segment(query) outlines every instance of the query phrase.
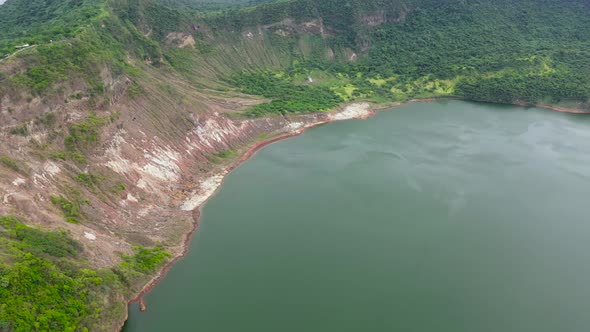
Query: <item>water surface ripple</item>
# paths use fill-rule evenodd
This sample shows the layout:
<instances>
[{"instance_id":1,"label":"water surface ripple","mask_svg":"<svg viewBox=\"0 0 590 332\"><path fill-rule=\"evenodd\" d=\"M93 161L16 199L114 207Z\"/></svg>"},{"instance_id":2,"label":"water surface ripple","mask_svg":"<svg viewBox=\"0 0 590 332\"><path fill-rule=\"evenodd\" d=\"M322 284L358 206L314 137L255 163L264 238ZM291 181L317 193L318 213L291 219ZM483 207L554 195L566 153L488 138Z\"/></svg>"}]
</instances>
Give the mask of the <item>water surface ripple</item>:
<instances>
[{"instance_id":1,"label":"water surface ripple","mask_svg":"<svg viewBox=\"0 0 590 332\"><path fill-rule=\"evenodd\" d=\"M200 228L187 257L176 264L162 283L146 297L149 311L141 315L133 305L125 332L178 331L229 332L375 331L436 332L551 332L590 332L590 118L580 115L562 114L544 110L451 101L413 104L386 111L369 120L338 122L312 129L303 135L268 146L230 175L221 190L204 208Z\"/></svg>"}]
</instances>

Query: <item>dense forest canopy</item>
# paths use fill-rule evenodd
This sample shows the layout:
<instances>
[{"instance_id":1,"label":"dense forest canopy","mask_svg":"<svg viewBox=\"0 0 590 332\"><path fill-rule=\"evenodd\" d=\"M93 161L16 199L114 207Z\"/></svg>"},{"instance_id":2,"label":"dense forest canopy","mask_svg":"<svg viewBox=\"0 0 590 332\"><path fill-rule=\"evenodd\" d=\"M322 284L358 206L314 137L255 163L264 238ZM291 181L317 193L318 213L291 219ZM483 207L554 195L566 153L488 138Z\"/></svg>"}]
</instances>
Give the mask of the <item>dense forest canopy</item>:
<instances>
[{"instance_id":1,"label":"dense forest canopy","mask_svg":"<svg viewBox=\"0 0 590 332\"><path fill-rule=\"evenodd\" d=\"M329 61L321 53L305 57L301 62L287 70L288 76L283 78L297 84L303 73L345 78L346 85L331 85L332 90L349 89L340 101L355 98L370 98L378 100L406 100L414 98L453 96L480 100L513 103L586 105L590 96L590 62L586 61L590 51L590 21L586 19L590 13L590 6L587 2L572 0L555 2L546 0L496 1L425 1L410 2L392 1L347 2L343 7L336 1L315 2L307 1L282 5L282 10L278 11L279 6L260 7L243 20L243 26L253 25L252 19L266 24L274 17L290 16L302 20L312 19L317 13L327 21L333 19L331 26L337 34L322 41L334 49L345 47L360 53L356 61ZM262 95L275 100L276 107L261 105L256 107L255 115L271 110L288 112L298 108L281 107L291 96L285 93L281 99L271 91ZM253 75L245 82L243 72L236 82L247 92L253 91L253 79L268 85L268 75ZM361 23L372 15L394 18L389 24L379 24L370 30ZM233 17L224 17L228 21L238 22Z\"/></svg>"},{"instance_id":2,"label":"dense forest canopy","mask_svg":"<svg viewBox=\"0 0 590 332\"><path fill-rule=\"evenodd\" d=\"M197 15L218 38L262 26L278 26L268 38L266 47L291 57L291 65L280 68L267 68L273 76L258 68L254 73L236 71L229 80L247 93L266 91L262 96L274 100L274 104L256 106L249 114L258 115L270 112L295 112L325 109L355 98L362 98L378 101L453 96L480 100L531 104L570 105L579 108L587 107L590 88L586 78L590 73L586 59L588 55L590 23L586 18L590 12L589 3L579 0L554 1L544 0L498 1L420 0L323 1L311 0L281 1L268 4L251 2L257 6L240 10L235 8L211 12L184 12L186 1L163 0L166 5L179 13L168 17L184 17L186 22L192 21L191 15ZM323 35L298 31L285 34L282 23L291 20L300 25L319 20L325 29ZM310 75L325 77L306 87L317 97L303 100L291 92L300 90L299 85ZM152 23L160 39L183 23L176 19L164 27L161 21ZM281 85L290 84L283 94L259 88L275 82L280 75ZM164 50L163 54L174 66L179 64L178 52ZM195 34L209 50L215 50L216 45L199 33ZM301 51L302 43L312 50L306 54ZM158 6L152 17L166 11ZM325 57L329 52L337 54L335 58ZM191 63L184 61L182 71Z\"/></svg>"},{"instance_id":3,"label":"dense forest canopy","mask_svg":"<svg viewBox=\"0 0 590 332\"><path fill-rule=\"evenodd\" d=\"M267 3L275 2L281 0L159 0L162 4L182 10L195 11L195 12L202 11L214 11L230 9L230 8L235 9Z\"/></svg>"},{"instance_id":4,"label":"dense forest canopy","mask_svg":"<svg viewBox=\"0 0 590 332\"><path fill-rule=\"evenodd\" d=\"M169 255L160 248L149 249L137 247L135 256L124 256L122 264L112 269L93 270L78 256L82 245L71 239L66 232L47 232L24 225L20 220L13 216L0 216L0 314L0 331L102 331L111 329L111 324L108 320L117 321L125 304L122 295L129 293L129 283L135 278L155 270Z\"/></svg>"},{"instance_id":5,"label":"dense forest canopy","mask_svg":"<svg viewBox=\"0 0 590 332\"><path fill-rule=\"evenodd\" d=\"M99 0L76 0L54 1L47 0L39 1L29 1L9 0L0 7L0 54L5 54L8 50L13 50L16 45L27 43L32 44L76 36L82 27L86 26L100 14L101 5Z\"/></svg>"},{"instance_id":6,"label":"dense forest canopy","mask_svg":"<svg viewBox=\"0 0 590 332\"><path fill-rule=\"evenodd\" d=\"M588 2L578 0L551 1L547 0L493 1L465 0L372 0L368 1L312 0L277 1L249 0L240 1L146 0L115 0L105 3L98 0L34 1L10 0L0 11L0 53L11 53L19 43L42 44L98 30L92 20L104 19L112 13L118 18L109 27L123 26L107 32L113 36L99 36L111 45L111 55L131 46L133 52L159 65L160 59L177 60L178 52L161 46L169 32L187 30L197 22L203 23L221 39L224 34L262 25L272 25L290 18L298 23L320 19L327 32L319 39L317 35L301 33L282 36L271 35L265 47L285 53L297 60L297 66L285 68L287 72L310 73L315 70L327 75L346 77L345 81L354 92L343 99L359 97L395 100L448 95L491 101L534 103L585 103L590 93L587 79L590 69L587 59L590 48L590 21L586 19L590 11ZM326 47L339 54L348 49L355 54L355 62L344 58L330 59L325 58ZM215 49L216 42L192 30L201 47ZM301 54L297 48L304 37L311 40L312 54ZM316 89L343 90L343 86L321 86ZM294 87L300 78L296 75L287 77ZM149 39L142 36L140 31L150 31ZM281 99L275 94L266 94L268 98ZM376 24L367 23L370 19L378 20ZM56 71L52 70L46 75L54 75ZM259 79L266 75L254 74Z\"/></svg>"}]
</instances>

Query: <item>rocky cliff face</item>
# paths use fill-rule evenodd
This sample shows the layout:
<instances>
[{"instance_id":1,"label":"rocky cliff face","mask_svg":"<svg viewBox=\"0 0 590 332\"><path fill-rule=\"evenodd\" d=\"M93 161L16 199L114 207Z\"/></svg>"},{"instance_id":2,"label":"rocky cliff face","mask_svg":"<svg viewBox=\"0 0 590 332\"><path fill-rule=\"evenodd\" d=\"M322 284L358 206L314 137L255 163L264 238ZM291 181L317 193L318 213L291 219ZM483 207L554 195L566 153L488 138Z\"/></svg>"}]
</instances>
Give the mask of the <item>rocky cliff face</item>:
<instances>
[{"instance_id":1,"label":"rocky cliff face","mask_svg":"<svg viewBox=\"0 0 590 332\"><path fill-rule=\"evenodd\" d=\"M195 87L194 83L179 75L145 66L145 76L133 79L125 75L115 76L106 66L100 75L106 91L104 97L97 98L89 93L85 82L67 81L58 94L38 98L22 90L5 94L0 104L0 136L4 144L0 148L0 155L18 166L0 165L0 214L18 215L30 223L50 228L66 228L84 247L84 254L95 267L110 267L120 262L122 253L131 253L133 245L153 246L162 243L173 255L182 252L185 237L195 225L193 213L218 187L224 175L237 157L255 143L276 135L294 133L311 124L363 115L367 107L358 112L349 109L337 115L321 114L259 118L243 118L238 112L252 104L264 102L235 92ZM265 52L263 35L251 36L246 29L240 38L251 59ZM80 207L79 224L68 223L60 206L51 200L55 197L62 197ZM213 78L218 72L209 72L220 59L211 58L198 70ZM320 27L313 22L300 27L322 34ZM2 70L17 68L19 59L7 63ZM72 137L83 137L72 149L68 148ZM91 175L96 179L88 183L80 178L81 174ZM227 60L237 55L238 51L227 51ZM280 58L269 51L265 59ZM177 47L195 47L182 41ZM91 132L97 136L85 141ZM178 32L171 39L183 35Z\"/></svg>"},{"instance_id":2,"label":"rocky cliff face","mask_svg":"<svg viewBox=\"0 0 590 332\"><path fill-rule=\"evenodd\" d=\"M117 119L102 126L99 141L86 151L86 160L79 162L64 160L56 156L64 139L58 136L67 136L66 128L82 121L88 116L86 110L77 108L77 103L62 104L33 100L23 103L4 100L2 110L2 146L0 150L3 157L15 163L14 167L3 166L0 170L0 192L2 199L0 214L12 214L20 216L34 224L60 228L65 227L85 245L85 251L96 266L112 266L120 260L118 252L129 252L132 244L152 245L156 243L164 243L172 247L179 245L182 234L186 233L193 222L190 211L183 211L180 207L188 194L199 188L199 181L222 165L225 160L211 160L215 153L241 147L252 142L262 133L281 129L288 120L281 119L231 120L226 113L243 106L239 100L205 110L188 107L181 112L172 104L153 107L145 100L138 101L122 100L96 113L102 119L109 119L117 114ZM66 223L60 208L51 202L51 197L61 195L72 201L81 196L81 225ZM96 185L88 187L78 181L77 176L82 173L93 174L101 178ZM55 124L50 128L40 122L50 113ZM15 127L27 133L20 135L15 133ZM120 185L120 190L108 191Z\"/></svg>"}]
</instances>

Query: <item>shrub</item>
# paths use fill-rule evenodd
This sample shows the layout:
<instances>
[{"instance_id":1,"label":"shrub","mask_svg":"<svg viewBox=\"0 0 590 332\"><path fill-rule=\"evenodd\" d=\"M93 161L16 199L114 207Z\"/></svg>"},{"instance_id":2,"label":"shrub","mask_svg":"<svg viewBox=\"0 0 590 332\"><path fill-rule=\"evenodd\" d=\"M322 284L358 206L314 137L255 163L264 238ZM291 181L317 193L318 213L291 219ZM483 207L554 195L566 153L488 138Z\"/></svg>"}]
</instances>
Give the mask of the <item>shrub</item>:
<instances>
[{"instance_id":1,"label":"shrub","mask_svg":"<svg viewBox=\"0 0 590 332\"><path fill-rule=\"evenodd\" d=\"M0 233L0 239L11 249L7 252L9 264L0 262L0 331L86 331L90 328L97 329L95 325L101 313L112 309L103 306L112 291L120 292L123 287L111 271L95 271L85 267L82 261L74 261L81 246L64 232L45 232L24 225L17 218L10 216L0 216L0 225L7 230Z\"/></svg>"},{"instance_id":2,"label":"shrub","mask_svg":"<svg viewBox=\"0 0 590 332\"><path fill-rule=\"evenodd\" d=\"M14 171L18 172L22 169L21 168L18 162L6 156L0 156L0 164L1 164L10 169Z\"/></svg>"},{"instance_id":3,"label":"shrub","mask_svg":"<svg viewBox=\"0 0 590 332\"><path fill-rule=\"evenodd\" d=\"M76 256L81 246L68 236L67 232L44 232L40 230L32 228L21 223L17 218L10 216L4 216L0 218L0 225L9 230L10 237L21 242L19 247L24 250L38 255L42 253L57 257Z\"/></svg>"},{"instance_id":4,"label":"shrub","mask_svg":"<svg viewBox=\"0 0 590 332\"><path fill-rule=\"evenodd\" d=\"M208 157L209 161L213 162L214 163L221 163L223 160L234 157L236 155L236 151L231 149L227 149L229 150L224 150L211 155Z\"/></svg>"},{"instance_id":5,"label":"shrub","mask_svg":"<svg viewBox=\"0 0 590 332\"><path fill-rule=\"evenodd\" d=\"M51 202L59 208L62 212L67 222L75 224L79 224L80 222L79 218L81 217L81 204L78 202L72 202L63 197L59 196L51 196Z\"/></svg>"},{"instance_id":6,"label":"shrub","mask_svg":"<svg viewBox=\"0 0 590 332\"><path fill-rule=\"evenodd\" d=\"M116 194L118 194L126 190L126 186L123 184L119 184L117 185L113 188L113 192Z\"/></svg>"},{"instance_id":7,"label":"shrub","mask_svg":"<svg viewBox=\"0 0 590 332\"><path fill-rule=\"evenodd\" d=\"M163 263L167 258L171 257L171 255L165 251L162 247L158 246L151 248L146 248L142 246L134 246L135 256L123 255L124 266L140 272L144 273L152 271Z\"/></svg>"},{"instance_id":8,"label":"shrub","mask_svg":"<svg viewBox=\"0 0 590 332\"><path fill-rule=\"evenodd\" d=\"M53 113L48 113L46 114L40 118L39 117L39 122L46 126L47 127L53 127L56 122L56 115Z\"/></svg>"},{"instance_id":9,"label":"shrub","mask_svg":"<svg viewBox=\"0 0 590 332\"><path fill-rule=\"evenodd\" d=\"M14 135L27 136L29 132L28 133L28 128L26 124L24 125L10 129L10 134Z\"/></svg>"},{"instance_id":10,"label":"shrub","mask_svg":"<svg viewBox=\"0 0 590 332\"><path fill-rule=\"evenodd\" d=\"M66 138L65 143L67 151L73 152L77 150L86 148L98 142L99 138L99 130L104 125L105 121L94 114L92 114L81 122L72 125L69 129L70 136Z\"/></svg>"},{"instance_id":11,"label":"shrub","mask_svg":"<svg viewBox=\"0 0 590 332\"><path fill-rule=\"evenodd\" d=\"M102 177L101 176L90 173L80 173L76 178L77 180L85 186L89 188L94 188L102 181Z\"/></svg>"}]
</instances>

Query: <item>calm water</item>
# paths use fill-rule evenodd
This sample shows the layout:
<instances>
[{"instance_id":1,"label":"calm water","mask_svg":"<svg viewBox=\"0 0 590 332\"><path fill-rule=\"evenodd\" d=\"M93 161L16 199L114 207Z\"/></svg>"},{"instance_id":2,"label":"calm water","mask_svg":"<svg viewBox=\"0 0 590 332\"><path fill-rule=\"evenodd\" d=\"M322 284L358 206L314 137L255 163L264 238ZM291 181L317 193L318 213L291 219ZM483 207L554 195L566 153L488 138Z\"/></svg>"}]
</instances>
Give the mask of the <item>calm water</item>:
<instances>
[{"instance_id":1,"label":"calm water","mask_svg":"<svg viewBox=\"0 0 590 332\"><path fill-rule=\"evenodd\" d=\"M230 175L219 194L204 207L201 231L195 236L189 256L175 265L163 283L147 296L148 312L141 314L134 305L125 332L180 331L227 332L338 332L342 331L465 332L581 332L590 331L590 118L541 110L453 101L413 104L381 113L371 120L339 122L315 128L302 136L270 145Z\"/></svg>"}]
</instances>

